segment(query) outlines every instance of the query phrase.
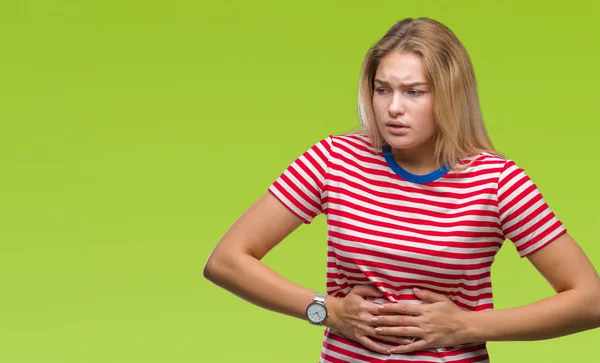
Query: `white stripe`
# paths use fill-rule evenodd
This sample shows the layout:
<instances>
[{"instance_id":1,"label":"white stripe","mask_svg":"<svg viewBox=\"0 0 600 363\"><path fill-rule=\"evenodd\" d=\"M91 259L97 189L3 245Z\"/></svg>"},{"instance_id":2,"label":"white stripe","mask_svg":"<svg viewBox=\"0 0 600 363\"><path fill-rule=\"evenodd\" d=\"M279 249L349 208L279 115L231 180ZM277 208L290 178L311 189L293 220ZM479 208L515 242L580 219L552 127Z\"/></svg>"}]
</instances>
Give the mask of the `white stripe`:
<instances>
[{"instance_id":1,"label":"white stripe","mask_svg":"<svg viewBox=\"0 0 600 363\"><path fill-rule=\"evenodd\" d=\"M365 202L347 194L343 194L335 193L329 190L327 194L330 198L338 198L363 208L372 209L378 212L397 215L406 218L415 218L419 219L426 218L436 222L447 223L459 222L467 220L486 221L499 223L498 217L484 216L473 214L467 214L477 211L486 211L497 212L496 205L485 205L481 204L468 206L460 208L454 208L450 210L446 208L426 205L422 203L397 200L375 196L366 191L354 188L346 185L342 187L347 191L351 191L369 200L375 201L395 207L396 210L390 210L389 208L377 205L374 203ZM422 211L422 213L404 212L407 208L411 208ZM447 217L442 217L430 216L429 213L448 215ZM459 213L466 213L466 216L453 216ZM424 216L425 212L429 214Z\"/></svg>"},{"instance_id":2,"label":"white stripe","mask_svg":"<svg viewBox=\"0 0 600 363\"><path fill-rule=\"evenodd\" d=\"M546 202L542 199L538 200L538 201L530 206L526 210L522 211L520 215L515 215L517 209L521 208L524 204L528 202L531 198L524 199L521 202L517 203L514 207L506 211L503 215L503 220L512 216L512 220L503 223L503 229L505 230L509 229L514 225L522 222L522 217L525 216L529 217L533 216L536 217L531 219L520 229L523 230L528 228L550 213L549 209L543 210L541 214L533 215L534 211Z\"/></svg>"},{"instance_id":3,"label":"white stripe","mask_svg":"<svg viewBox=\"0 0 600 363\"><path fill-rule=\"evenodd\" d=\"M551 240L561 233L564 232L565 228L564 226L560 226L562 227L558 228L547 236L541 240L529 247L519 252L520 256L522 257L534 250L548 241Z\"/></svg>"},{"instance_id":4,"label":"white stripe","mask_svg":"<svg viewBox=\"0 0 600 363\"><path fill-rule=\"evenodd\" d=\"M404 271L388 270L380 271L372 267L367 268L363 266L359 266L362 271L373 272L377 272L382 275L386 275L392 277L410 279L420 280L424 283L430 282L434 283L451 284L455 284L462 283L468 286L476 286L485 283L490 282L490 278L488 277L475 280L468 280L464 278L442 278ZM347 263L339 260L336 265L356 269L357 265L351 263Z\"/></svg>"},{"instance_id":5,"label":"white stripe","mask_svg":"<svg viewBox=\"0 0 600 363\"><path fill-rule=\"evenodd\" d=\"M504 239L500 238L465 237L449 236L434 236L407 231L401 231L385 227L375 226L354 220L350 223L355 226L369 229L374 232L368 234L336 226L329 226L329 230L343 233L347 235L370 239L375 239L396 244L400 243L416 247L425 246L431 246L427 249L438 251L445 251L455 247L430 245L425 243L407 241L403 240L408 237L418 238L438 242L457 242L464 243L469 252L479 252L490 251L490 248L474 248L468 244L485 241L488 242L502 243ZM335 215L328 215L328 221L349 222L348 219ZM392 234L394 238L385 237L378 234L385 233ZM463 248L458 250L459 251L466 252Z\"/></svg>"},{"instance_id":6,"label":"white stripe","mask_svg":"<svg viewBox=\"0 0 600 363\"><path fill-rule=\"evenodd\" d=\"M360 257L374 262L400 266L410 268L418 268L425 269L432 272L448 274L454 274L464 272L465 269L461 269L460 266L493 261L493 256L484 258L463 260L446 258L442 256L436 256L436 262L448 264L454 264L457 268L449 268L433 267L422 263L414 262L416 263L402 262L398 261L398 257L411 258L423 260L432 260L431 256L425 254L391 249L382 247L365 244L359 244L355 243L352 247L357 247L365 250L385 253L388 257L373 256L365 253L358 254L337 249L336 253L341 256L348 258L353 258ZM477 269L469 268L469 274L479 274L488 271L489 267ZM339 244L344 245L344 243Z\"/></svg>"},{"instance_id":7,"label":"white stripe","mask_svg":"<svg viewBox=\"0 0 600 363\"><path fill-rule=\"evenodd\" d=\"M392 224L398 227L398 229L405 229L407 228L420 230L428 236L427 231L431 231L433 228L426 225L419 225L402 221L400 217L400 212L393 217L374 215L356 208L349 208L345 206L341 206L330 210L343 211L341 212L352 214L353 216L348 215L341 217L337 215L331 215L330 218L350 219L353 221L358 221L354 216L372 220L375 222ZM442 233L461 233L465 232L488 233L495 233L502 235L503 233L498 220L492 217L487 217L476 215L472 215L472 222L488 222L497 223L498 227L480 226L472 226L462 225L442 227L436 226L434 231ZM382 212L386 212L384 208L372 206L368 206L363 202L357 200L356 204L361 203L365 208L376 209ZM430 219L430 217L419 215L419 220L424 218ZM461 219L455 218L456 221L465 221L466 217ZM443 220L443 223L448 223L448 220ZM331 197L330 193L327 197ZM346 199L354 199L349 197ZM391 214L388 210L387 214ZM381 227L374 227L379 229ZM368 223L374 225L374 223Z\"/></svg>"},{"instance_id":8,"label":"white stripe","mask_svg":"<svg viewBox=\"0 0 600 363\"><path fill-rule=\"evenodd\" d=\"M330 164L343 167L339 169L331 170L331 173L350 181L354 182L371 190L374 188L384 188L386 187L372 186L368 182L389 183L395 187L386 188L389 193L401 194L406 193L397 188L411 188L425 191L434 191L437 193L452 193L460 195L464 195L477 192L484 188L495 190L497 184L493 174L481 179L492 179L485 183L478 184L470 187L461 187L457 182L457 186L449 187L442 187L438 186L434 187L421 184L416 184L409 181L402 180L398 180L395 174L391 173L387 176L382 176L374 174L368 173L354 166L337 159L332 159ZM424 194L414 194L429 200L452 203L468 202L478 197L464 198L455 198L436 196L431 196ZM360 179L349 174L346 170L361 175ZM383 170L389 170L388 166L378 166L377 168ZM460 178L465 182L470 182L471 179Z\"/></svg>"},{"instance_id":9,"label":"white stripe","mask_svg":"<svg viewBox=\"0 0 600 363\"><path fill-rule=\"evenodd\" d=\"M294 205L291 201L288 200L286 196L279 192L279 190L274 186L273 186L268 189L272 192L290 209L296 213L301 217L307 221L311 221L313 218L305 213ZM289 193L294 194L292 190L288 190ZM281 184L285 186L285 182Z\"/></svg>"}]
</instances>

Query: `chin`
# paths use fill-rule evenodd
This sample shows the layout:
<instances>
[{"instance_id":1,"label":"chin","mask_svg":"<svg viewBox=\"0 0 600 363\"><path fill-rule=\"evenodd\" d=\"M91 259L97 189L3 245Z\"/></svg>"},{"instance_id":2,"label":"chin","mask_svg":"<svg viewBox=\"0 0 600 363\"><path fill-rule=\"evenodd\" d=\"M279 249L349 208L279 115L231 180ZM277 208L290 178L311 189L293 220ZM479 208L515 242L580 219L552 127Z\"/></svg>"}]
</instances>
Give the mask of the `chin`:
<instances>
[{"instance_id":1,"label":"chin","mask_svg":"<svg viewBox=\"0 0 600 363\"><path fill-rule=\"evenodd\" d=\"M391 137L389 136L384 137L384 138L387 144L391 146L394 149L410 149L415 147L419 144L414 142L413 141L404 139L404 141L401 137L393 136Z\"/></svg>"}]
</instances>

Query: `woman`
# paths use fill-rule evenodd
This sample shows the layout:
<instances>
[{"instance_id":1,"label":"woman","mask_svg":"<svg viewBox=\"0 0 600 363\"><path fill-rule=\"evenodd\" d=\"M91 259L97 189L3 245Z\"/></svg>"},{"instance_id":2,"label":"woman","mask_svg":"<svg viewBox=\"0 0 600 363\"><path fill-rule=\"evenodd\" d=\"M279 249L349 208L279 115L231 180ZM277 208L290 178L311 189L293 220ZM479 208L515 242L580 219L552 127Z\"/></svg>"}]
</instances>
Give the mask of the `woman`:
<instances>
[{"instance_id":1,"label":"woman","mask_svg":"<svg viewBox=\"0 0 600 363\"><path fill-rule=\"evenodd\" d=\"M269 188L267 192L235 222L215 247L203 271L208 279L258 306L326 326L320 362L477 362L489 360L485 341L534 340L561 336L600 326L600 278L593 266L545 202L537 188L521 168L495 153L482 120L472 63L462 44L448 28L432 19L423 18L398 21L366 55L359 84L359 109L363 130L353 134L326 137L294 161ZM320 213L327 215L328 235L327 294L316 292L288 281L260 262L264 255L303 223L309 223ZM504 310L493 310L490 270L494 257L506 239L513 241L521 257L527 257L556 290L556 295L528 305Z\"/></svg>"}]
</instances>

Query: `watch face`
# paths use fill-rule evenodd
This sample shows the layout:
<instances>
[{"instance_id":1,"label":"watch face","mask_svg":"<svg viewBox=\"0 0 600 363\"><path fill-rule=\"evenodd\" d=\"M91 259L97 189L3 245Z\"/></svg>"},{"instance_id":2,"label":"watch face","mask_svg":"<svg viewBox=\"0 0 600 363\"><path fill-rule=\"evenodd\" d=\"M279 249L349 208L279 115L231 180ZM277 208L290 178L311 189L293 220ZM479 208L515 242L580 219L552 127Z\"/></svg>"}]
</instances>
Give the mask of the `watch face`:
<instances>
[{"instance_id":1,"label":"watch face","mask_svg":"<svg viewBox=\"0 0 600 363\"><path fill-rule=\"evenodd\" d=\"M324 320L327 315L327 311L325 306L321 304L317 303L312 303L308 306L307 311L307 315L309 320L314 323L320 323Z\"/></svg>"}]
</instances>

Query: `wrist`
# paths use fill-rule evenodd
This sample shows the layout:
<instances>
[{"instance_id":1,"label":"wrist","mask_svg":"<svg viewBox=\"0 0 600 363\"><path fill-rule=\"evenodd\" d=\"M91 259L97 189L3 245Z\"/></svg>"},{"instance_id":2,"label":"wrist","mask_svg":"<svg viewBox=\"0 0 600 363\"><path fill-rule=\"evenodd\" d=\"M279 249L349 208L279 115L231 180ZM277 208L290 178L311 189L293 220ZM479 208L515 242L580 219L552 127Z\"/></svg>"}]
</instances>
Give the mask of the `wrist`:
<instances>
[{"instance_id":1,"label":"wrist","mask_svg":"<svg viewBox=\"0 0 600 363\"><path fill-rule=\"evenodd\" d=\"M465 325L464 330L464 335L466 342L480 342L487 341L487 337L483 335L483 330L480 329L481 323L481 317L484 312L480 311L465 311L464 318Z\"/></svg>"},{"instance_id":2,"label":"wrist","mask_svg":"<svg viewBox=\"0 0 600 363\"><path fill-rule=\"evenodd\" d=\"M328 314L322 325L330 328L337 329L339 321L339 315L340 307L342 299L330 295L326 295L325 303L327 308Z\"/></svg>"}]
</instances>

